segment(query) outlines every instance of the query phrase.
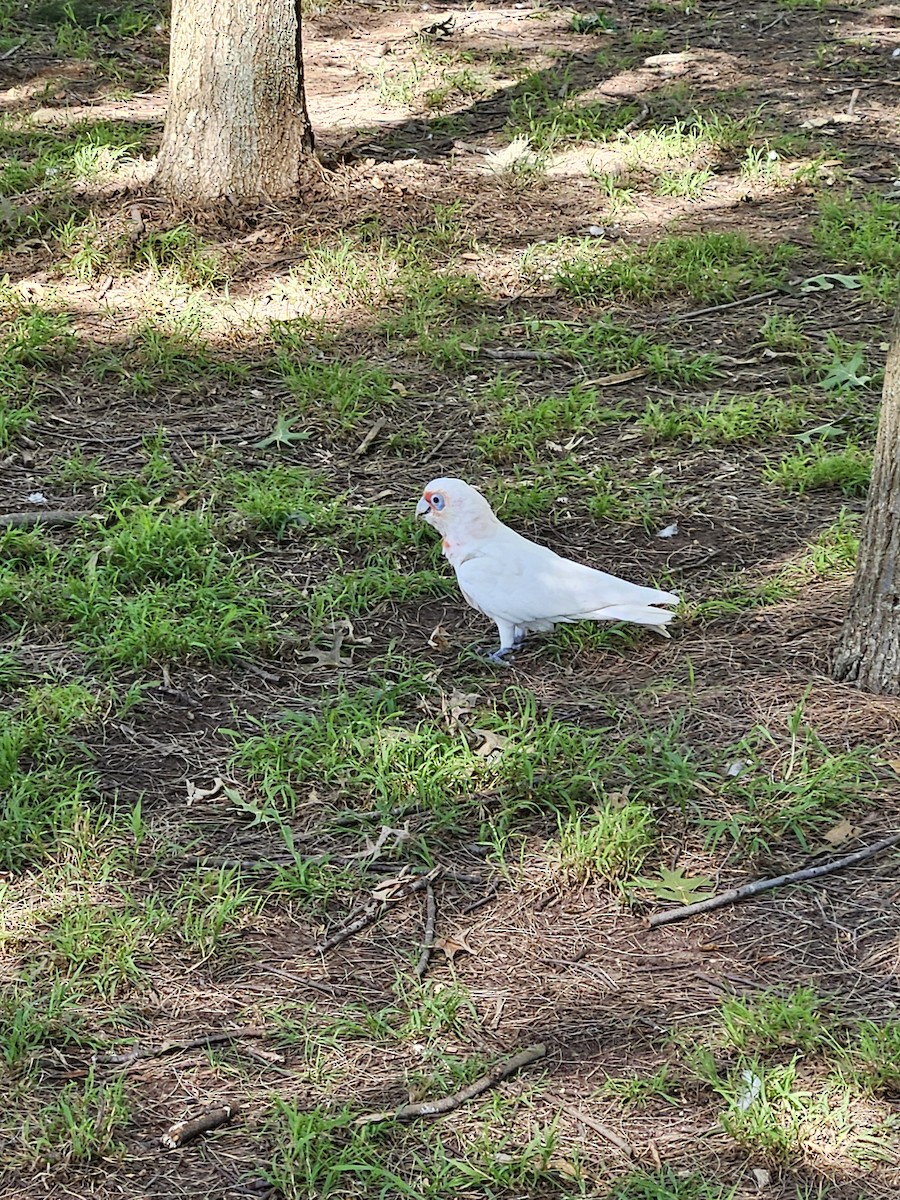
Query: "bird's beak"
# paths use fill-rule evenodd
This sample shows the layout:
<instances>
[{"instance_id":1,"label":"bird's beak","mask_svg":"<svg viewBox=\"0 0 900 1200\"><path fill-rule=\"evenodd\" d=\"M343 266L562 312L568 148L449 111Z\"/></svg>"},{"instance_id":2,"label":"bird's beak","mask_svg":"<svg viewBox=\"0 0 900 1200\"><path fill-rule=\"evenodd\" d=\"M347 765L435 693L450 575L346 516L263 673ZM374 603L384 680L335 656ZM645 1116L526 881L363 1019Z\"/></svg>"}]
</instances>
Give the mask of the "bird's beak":
<instances>
[{"instance_id":1,"label":"bird's beak","mask_svg":"<svg viewBox=\"0 0 900 1200\"><path fill-rule=\"evenodd\" d=\"M423 496L419 501L416 507L416 515L423 518L430 510L430 504Z\"/></svg>"}]
</instances>

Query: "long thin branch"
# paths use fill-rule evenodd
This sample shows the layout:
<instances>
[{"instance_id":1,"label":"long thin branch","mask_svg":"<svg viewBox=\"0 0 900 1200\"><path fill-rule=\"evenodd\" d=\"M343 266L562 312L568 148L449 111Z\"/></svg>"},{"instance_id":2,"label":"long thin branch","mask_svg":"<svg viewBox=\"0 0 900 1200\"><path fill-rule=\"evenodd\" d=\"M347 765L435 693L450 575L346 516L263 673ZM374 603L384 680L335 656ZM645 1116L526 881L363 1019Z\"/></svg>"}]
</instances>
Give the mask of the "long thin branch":
<instances>
[{"instance_id":1,"label":"long thin branch","mask_svg":"<svg viewBox=\"0 0 900 1200\"><path fill-rule=\"evenodd\" d=\"M729 310L739 307L753 305L782 294L780 289L770 289L770 290L730 302L694 310L684 313L675 313L661 318L653 324L662 324L677 323L695 318Z\"/></svg>"},{"instance_id":2,"label":"long thin branch","mask_svg":"<svg viewBox=\"0 0 900 1200\"><path fill-rule=\"evenodd\" d=\"M818 878L870 859L887 849L900 843L900 831L860 850L835 860L782 875L775 878L759 880L692 904L654 914L648 918L648 926L652 928L683 920L702 912L706 912L737 903L777 887Z\"/></svg>"},{"instance_id":3,"label":"long thin branch","mask_svg":"<svg viewBox=\"0 0 900 1200\"><path fill-rule=\"evenodd\" d=\"M636 1157L635 1149L628 1141L607 1126L556 1095L551 1093L545 1093L545 1098L562 1110L609 1141L630 1158Z\"/></svg>"},{"instance_id":4,"label":"long thin branch","mask_svg":"<svg viewBox=\"0 0 900 1200\"><path fill-rule=\"evenodd\" d=\"M433 871L404 883L404 890L388 900L371 900L355 918L332 934L314 948L319 952L324 954L376 922L388 911L392 904L415 893L426 889L442 873L441 868L435 868Z\"/></svg>"},{"instance_id":5,"label":"long thin branch","mask_svg":"<svg viewBox=\"0 0 900 1200\"><path fill-rule=\"evenodd\" d=\"M436 1101L405 1104L390 1112L369 1114L356 1119L353 1125L361 1125L388 1120L398 1120L405 1121L425 1117L442 1116L457 1109L465 1103L493 1087L498 1083L546 1055L546 1045L538 1044L525 1049L504 1062L497 1064L487 1073L456 1093Z\"/></svg>"},{"instance_id":6,"label":"long thin branch","mask_svg":"<svg viewBox=\"0 0 900 1200\"><path fill-rule=\"evenodd\" d=\"M212 1045L249 1037L253 1038L266 1036L270 1030L257 1027L244 1027L231 1030L207 1033L185 1041L174 1040L152 1047L134 1046L128 1053L117 1055L104 1055L98 1060L106 1064L126 1067L141 1059L160 1057L174 1052L207 1047Z\"/></svg>"},{"instance_id":7,"label":"long thin branch","mask_svg":"<svg viewBox=\"0 0 900 1200\"><path fill-rule=\"evenodd\" d=\"M96 519L98 514L90 512L62 510L37 510L28 512L0 514L0 528L30 528L37 525L52 525L61 526L74 525L85 519Z\"/></svg>"},{"instance_id":8,"label":"long thin branch","mask_svg":"<svg viewBox=\"0 0 900 1200\"><path fill-rule=\"evenodd\" d=\"M426 889L426 916L422 950L414 972L417 978L422 979L427 971L435 938L435 930L437 910L435 895L433 888L429 882Z\"/></svg>"}]
</instances>

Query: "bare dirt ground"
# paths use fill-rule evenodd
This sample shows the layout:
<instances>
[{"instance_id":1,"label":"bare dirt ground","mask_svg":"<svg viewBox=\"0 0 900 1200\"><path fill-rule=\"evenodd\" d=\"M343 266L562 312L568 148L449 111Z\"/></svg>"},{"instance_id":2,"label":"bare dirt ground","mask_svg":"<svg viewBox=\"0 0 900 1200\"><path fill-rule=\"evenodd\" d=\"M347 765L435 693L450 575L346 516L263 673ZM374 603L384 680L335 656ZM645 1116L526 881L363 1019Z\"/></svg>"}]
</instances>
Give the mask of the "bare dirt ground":
<instances>
[{"instance_id":1,"label":"bare dirt ground","mask_svg":"<svg viewBox=\"0 0 900 1200\"><path fill-rule=\"evenodd\" d=\"M381 867L393 879L405 861L386 853L367 876L353 859L392 817L378 788L306 777L290 825L298 847L345 862L348 878L320 904L302 889L267 892L282 843L222 791L186 800L220 776L264 803L232 762L231 728L251 737L254 721L327 711L341 690L364 695L419 664L421 719L463 737L481 708L524 704L608 742L641 745L656 782L603 780L620 800L650 795L659 833L653 862L726 888L863 845L900 827L900 705L831 682L828 663L844 611L850 563L817 564L809 549L862 510L861 490L832 483L793 493L764 480L769 465L805 445L795 432L735 440L652 440L638 421L648 402L699 409L712 395L782 395L814 384L815 354L836 357L826 335L863 349L870 371L882 363L891 296L861 289L800 290L795 282L825 273L864 274L856 262L831 258L814 232L823 197L897 194L898 5L729 4L457 5L345 4L305 15L306 86L321 161L302 203L244 213L179 215L154 195L149 167L165 113L166 15L130 35L97 26L84 45L60 41L63 13L12 25L0 68L3 127L38 137L111 121L138 131L140 150L64 198L33 178L5 197L0 272L28 305L66 318L75 340L58 361L27 360L38 392L34 418L0 450L0 512L20 513L38 491L52 508L97 512L106 486L64 466L89 459L106 479L148 478L148 440L162 425L172 469L151 505L206 511L201 466L222 452L232 472L269 468L272 456L258 445L294 401L265 338L270 322L325 320L330 341L303 334L310 361L376 364L398 385L394 407L341 425L329 411L304 410L306 440L277 447L279 465L313 471L349 523L376 504L400 521L431 476L461 476L509 498L550 479L553 501L509 518L524 533L630 579L670 579L690 607L791 576L792 586L764 601L688 612L670 641L576 636L526 647L508 672L482 667L461 649L487 636L483 620L440 587L341 610L353 627L338 665L309 663L312 619L302 604L323 582L369 564L364 547L225 528L227 546L248 549L287 591L273 600L282 646L210 664L193 655L101 670L68 627L26 614L2 591L6 647L30 678L90 679L119 698L80 736L97 777L98 813L140 805L147 831L125 883L87 860L60 844L4 876L4 1019L10 1027L32 969L57 971L61 988L77 989L96 959L54 943L52 892L63 889L108 910L127 889L153 945L139 981L77 994L78 1037L58 1024L6 1070L5 1197L502 1196L603 1195L628 1200L895 1197L900 1189L900 1062L884 1087L861 1085L823 1048L786 1027L741 1043L722 1032L722 1003L812 990L822 1030L897 1023L899 858L894 855L660 930L645 927L661 900L598 876L565 877L546 848L559 833L558 812L521 807L522 840L498 856L481 835L505 813L504 790L473 782L469 817L436 831L414 804L396 817L412 833L416 877L433 864L439 938L423 985L411 975L423 937L424 892L399 893L377 920L323 954L318 946L368 904ZM792 246L788 281L737 307L677 291L580 303L557 285L558 246L596 227L613 251L647 248L666 235L740 231L762 247ZM478 294L406 333L386 334L379 322L412 302L338 294L352 267L332 257L324 286L311 277L316 254L368 225L389 241L435 226L451 222L457 273L478 278ZM744 811L722 780L744 738L784 798L805 754L826 763L859 753L871 775L867 789L766 835L709 841L710 822ZM614 369L534 352L533 320L587 328L608 317L685 355L716 354L717 375L697 385L639 377L605 386ZM622 410L622 419L539 436L537 456L485 448L499 411L484 399L497 373L512 372L523 405L602 376L598 404ZM495 169L537 78L557 101L632 106L634 127L620 137L560 138L530 175ZM245 908L207 952L152 929L152 913L201 859L213 870L237 865L259 908ZM543 1060L438 1122L334 1134L326 1120L456 1091L473 1072L540 1041ZM738 123L762 157L727 139L679 148L678 171L709 171L695 196L665 193L666 155L634 164L633 140L713 110ZM123 1079L127 1113L102 1151L75 1153L71 1125L40 1116L86 1079ZM135 255L146 237L186 223L227 269L227 282L172 282ZM878 377L856 395L824 394L800 431L836 424L835 447L871 445ZM232 1124L171 1152L158 1139L175 1120L229 1101L242 1109ZM195 316L204 336L148 370L135 328L149 318L179 336ZM583 473L610 472L623 515L591 519L578 492ZM757 1125L722 1123L756 1073L771 1090ZM79 245L58 232L71 215L104 251L94 270L72 268ZM320 1120L305 1150L278 1123L277 1101ZM760 332L773 313L802 327L806 350L780 346ZM413 574L432 562L422 541L396 552L400 570ZM65 527L46 535L65 554L80 535ZM184 1043L123 1064L108 1055ZM578 19L601 15L610 28L577 33ZM142 700L125 713L118 701L137 682ZM273 1173L291 1143L298 1155L287 1174ZM853 833L822 836L846 817Z\"/></svg>"}]
</instances>

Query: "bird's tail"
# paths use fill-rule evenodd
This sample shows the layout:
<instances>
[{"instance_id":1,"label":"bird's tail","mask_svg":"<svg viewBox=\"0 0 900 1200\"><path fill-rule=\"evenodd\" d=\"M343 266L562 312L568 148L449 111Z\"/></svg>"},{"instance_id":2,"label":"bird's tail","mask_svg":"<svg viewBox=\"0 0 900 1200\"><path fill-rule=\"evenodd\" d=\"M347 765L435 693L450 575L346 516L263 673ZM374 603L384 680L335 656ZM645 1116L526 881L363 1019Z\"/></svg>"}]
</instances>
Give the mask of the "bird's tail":
<instances>
[{"instance_id":1,"label":"bird's tail","mask_svg":"<svg viewBox=\"0 0 900 1200\"><path fill-rule=\"evenodd\" d=\"M675 614L667 610L647 605L637 605L621 604L600 609L588 615L594 619L629 622L654 627L659 634L665 637L670 636L664 626L673 619Z\"/></svg>"}]
</instances>

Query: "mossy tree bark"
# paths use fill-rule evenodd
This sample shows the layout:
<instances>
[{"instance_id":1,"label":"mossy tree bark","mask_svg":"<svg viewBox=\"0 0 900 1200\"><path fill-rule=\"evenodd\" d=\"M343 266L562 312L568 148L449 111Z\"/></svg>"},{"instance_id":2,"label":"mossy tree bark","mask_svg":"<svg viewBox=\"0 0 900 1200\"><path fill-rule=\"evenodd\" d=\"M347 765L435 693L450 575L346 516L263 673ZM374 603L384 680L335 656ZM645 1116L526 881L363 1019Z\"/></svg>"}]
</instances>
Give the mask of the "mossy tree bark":
<instances>
[{"instance_id":1,"label":"mossy tree bark","mask_svg":"<svg viewBox=\"0 0 900 1200\"><path fill-rule=\"evenodd\" d=\"M900 695L900 307L899 303L893 320L884 380L882 405L871 480L862 531L858 563L848 612L834 657L833 673L836 680L850 682L871 693Z\"/></svg>"},{"instance_id":2,"label":"mossy tree bark","mask_svg":"<svg viewBox=\"0 0 900 1200\"><path fill-rule=\"evenodd\" d=\"M169 82L169 103L157 168L156 183L163 193L191 207L224 199L242 204L298 196L305 156L312 152L313 141L304 92L301 34L300 0L173 0Z\"/></svg>"}]
</instances>

